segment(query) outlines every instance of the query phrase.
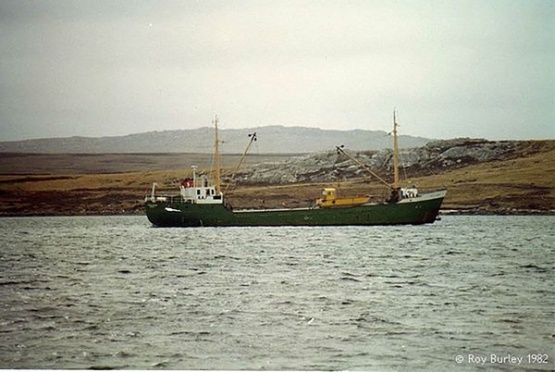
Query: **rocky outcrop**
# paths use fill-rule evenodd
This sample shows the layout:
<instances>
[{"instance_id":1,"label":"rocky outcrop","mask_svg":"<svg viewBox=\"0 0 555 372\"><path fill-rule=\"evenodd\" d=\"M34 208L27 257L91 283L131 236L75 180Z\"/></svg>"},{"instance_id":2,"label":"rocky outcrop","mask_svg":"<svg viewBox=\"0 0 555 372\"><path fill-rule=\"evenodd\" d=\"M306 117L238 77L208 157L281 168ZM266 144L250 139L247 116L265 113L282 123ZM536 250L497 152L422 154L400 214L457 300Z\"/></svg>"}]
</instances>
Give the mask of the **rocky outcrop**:
<instances>
[{"instance_id":1,"label":"rocky outcrop","mask_svg":"<svg viewBox=\"0 0 555 372\"><path fill-rule=\"evenodd\" d=\"M530 153L535 151L533 141L489 141L482 139L463 139L443 140L429 142L425 146L400 150L399 158L402 171L408 175L426 175L481 162L510 159L522 155L523 151ZM287 161L262 163L250 167L236 175L236 183L247 185L266 185L317 182L330 182L364 176L369 176L368 172L357 165L349 158L334 151L319 153L293 157ZM376 151L349 151L351 155L380 175L389 180L393 167L393 154L390 148Z\"/></svg>"}]
</instances>

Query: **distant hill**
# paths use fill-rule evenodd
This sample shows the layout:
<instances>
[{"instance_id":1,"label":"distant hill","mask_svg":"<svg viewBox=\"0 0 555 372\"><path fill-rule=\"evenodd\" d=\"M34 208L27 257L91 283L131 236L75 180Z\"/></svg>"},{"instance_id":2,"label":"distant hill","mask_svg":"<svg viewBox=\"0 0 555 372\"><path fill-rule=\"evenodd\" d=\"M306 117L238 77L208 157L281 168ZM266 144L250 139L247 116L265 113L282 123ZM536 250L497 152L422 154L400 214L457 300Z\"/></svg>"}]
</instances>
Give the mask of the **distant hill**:
<instances>
[{"instance_id":1,"label":"distant hill","mask_svg":"<svg viewBox=\"0 0 555 372\"><path fill-rule=\"evenodd\" d=\"M0 142L0 153L72 153L76 154L119 153L209 153L213 152L214 128L204 127L199 129L185 130L158 131L111 137L78 137L38 139L18 141ZM248 134L256 132L258 140L250 152L271 154L276 153L309 153L329 150L338 145L344 145L353 150L376 150L392 147L392 141L387 132L381 131L355 130L324 130L316 128L300 127L265 126L256 128L238 129L225 129L220 131L220 138L223 142L221 148L222 153L242 153L247 145L248 141ZM400 135L399 140L400 147L407 148L423 146L432 139Z\"/></svg>"}]
</instances>

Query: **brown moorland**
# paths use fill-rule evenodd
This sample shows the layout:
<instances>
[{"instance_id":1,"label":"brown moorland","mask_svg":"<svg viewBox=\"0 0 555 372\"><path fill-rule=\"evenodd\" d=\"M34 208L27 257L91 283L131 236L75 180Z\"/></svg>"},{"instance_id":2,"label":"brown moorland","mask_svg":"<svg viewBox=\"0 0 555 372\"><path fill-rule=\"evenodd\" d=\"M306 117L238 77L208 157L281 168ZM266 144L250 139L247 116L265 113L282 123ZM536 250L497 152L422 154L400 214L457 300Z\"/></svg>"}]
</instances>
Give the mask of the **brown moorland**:
<instances>
[{"instance_id":1,"label":"brown moorland","mask_svg":"<svg viewBox=\"0 0 555 372\"><path fill-rule=\"evenodd\" d=\"M113 154L84 155L54 154L50 155L2 154L0 158L0 215L7 216L40 215L91 215L114 214L142 214L143 198L150 193L152 183L156 182L160 193L175 194L180 180L191 175L191 169L181 165L196 163L208 170L211 156L200 154ZM447 187L448 193L443 205L443 211L451 210L479 213L555 213L555 141L543 141L541 151L511 159L474 164L425 176L416 176L409 181L418 184L421 190ZM330 186L338 188L340 193L346 195L370 194L379 197L385 196L387 190L371 179L358 178L331 185L314 183L301 185L253 186L238 185L227 192L227 199L236 208L262 208L308 206L319 196L322 188ZM265 161L277 161L290 155L250 156L248 162L253 164ZM225 155L223 161L225 172L230 173L238 159L238 155Z\"/></svg>"}]
</instances>

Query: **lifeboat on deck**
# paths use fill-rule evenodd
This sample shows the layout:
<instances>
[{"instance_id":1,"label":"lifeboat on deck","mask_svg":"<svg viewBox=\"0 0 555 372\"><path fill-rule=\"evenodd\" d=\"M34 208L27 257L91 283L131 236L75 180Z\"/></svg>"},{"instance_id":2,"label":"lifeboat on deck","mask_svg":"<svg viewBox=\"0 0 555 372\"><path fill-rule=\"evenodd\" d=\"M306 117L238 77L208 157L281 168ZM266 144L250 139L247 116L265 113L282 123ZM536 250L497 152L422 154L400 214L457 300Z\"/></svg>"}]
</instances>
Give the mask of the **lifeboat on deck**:
<instances>
[{"instance_id":1,"label":"lifeboat on deck","mask_svg":"<svg viewBox=\"0 0 555 372\"><path fill-rule=\"evenodd\" d=\"M332 208L356 206L364 204L369 203L371 199L371 195L364 195L352 197L337 197L337 192L335 188L325 188L322 193L322 198L316 199L316 205L322 208Z\"/></svg>"}]
</instances>

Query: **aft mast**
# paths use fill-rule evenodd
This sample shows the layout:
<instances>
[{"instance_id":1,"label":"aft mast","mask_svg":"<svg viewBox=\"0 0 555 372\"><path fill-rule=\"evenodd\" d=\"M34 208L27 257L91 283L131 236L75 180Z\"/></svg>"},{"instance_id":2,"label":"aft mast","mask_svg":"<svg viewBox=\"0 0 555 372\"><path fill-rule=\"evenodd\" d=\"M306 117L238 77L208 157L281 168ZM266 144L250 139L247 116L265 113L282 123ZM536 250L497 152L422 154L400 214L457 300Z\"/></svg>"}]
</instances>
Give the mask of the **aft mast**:
<instances>
[{"instance_id":1,"label":"aft mast","mask_svg":"<svg viewBox=\"0 0 555 372\"><path fill-rule=\"evenodd\" d=\"M215 131L214 155L214 182L216 193L219 194L221 190L221 177L220 173L219 154L219 148L218 125L218 117L216 116L214 121Z\"/></svg>"},{"instance_id":2,"label":"aft mast","mask_svg":"<svg viewBox=\"0 0 555 372\"><path fill-rule=\"evenodd\" d=\"M393 157L394 177L393 188L396 190L400 189L399 188L399 168L398 151L399 153L398 144L397 127L398 125L396 121L396 112L394 108L393 117Z\"/></svg>"}]
</instances>

